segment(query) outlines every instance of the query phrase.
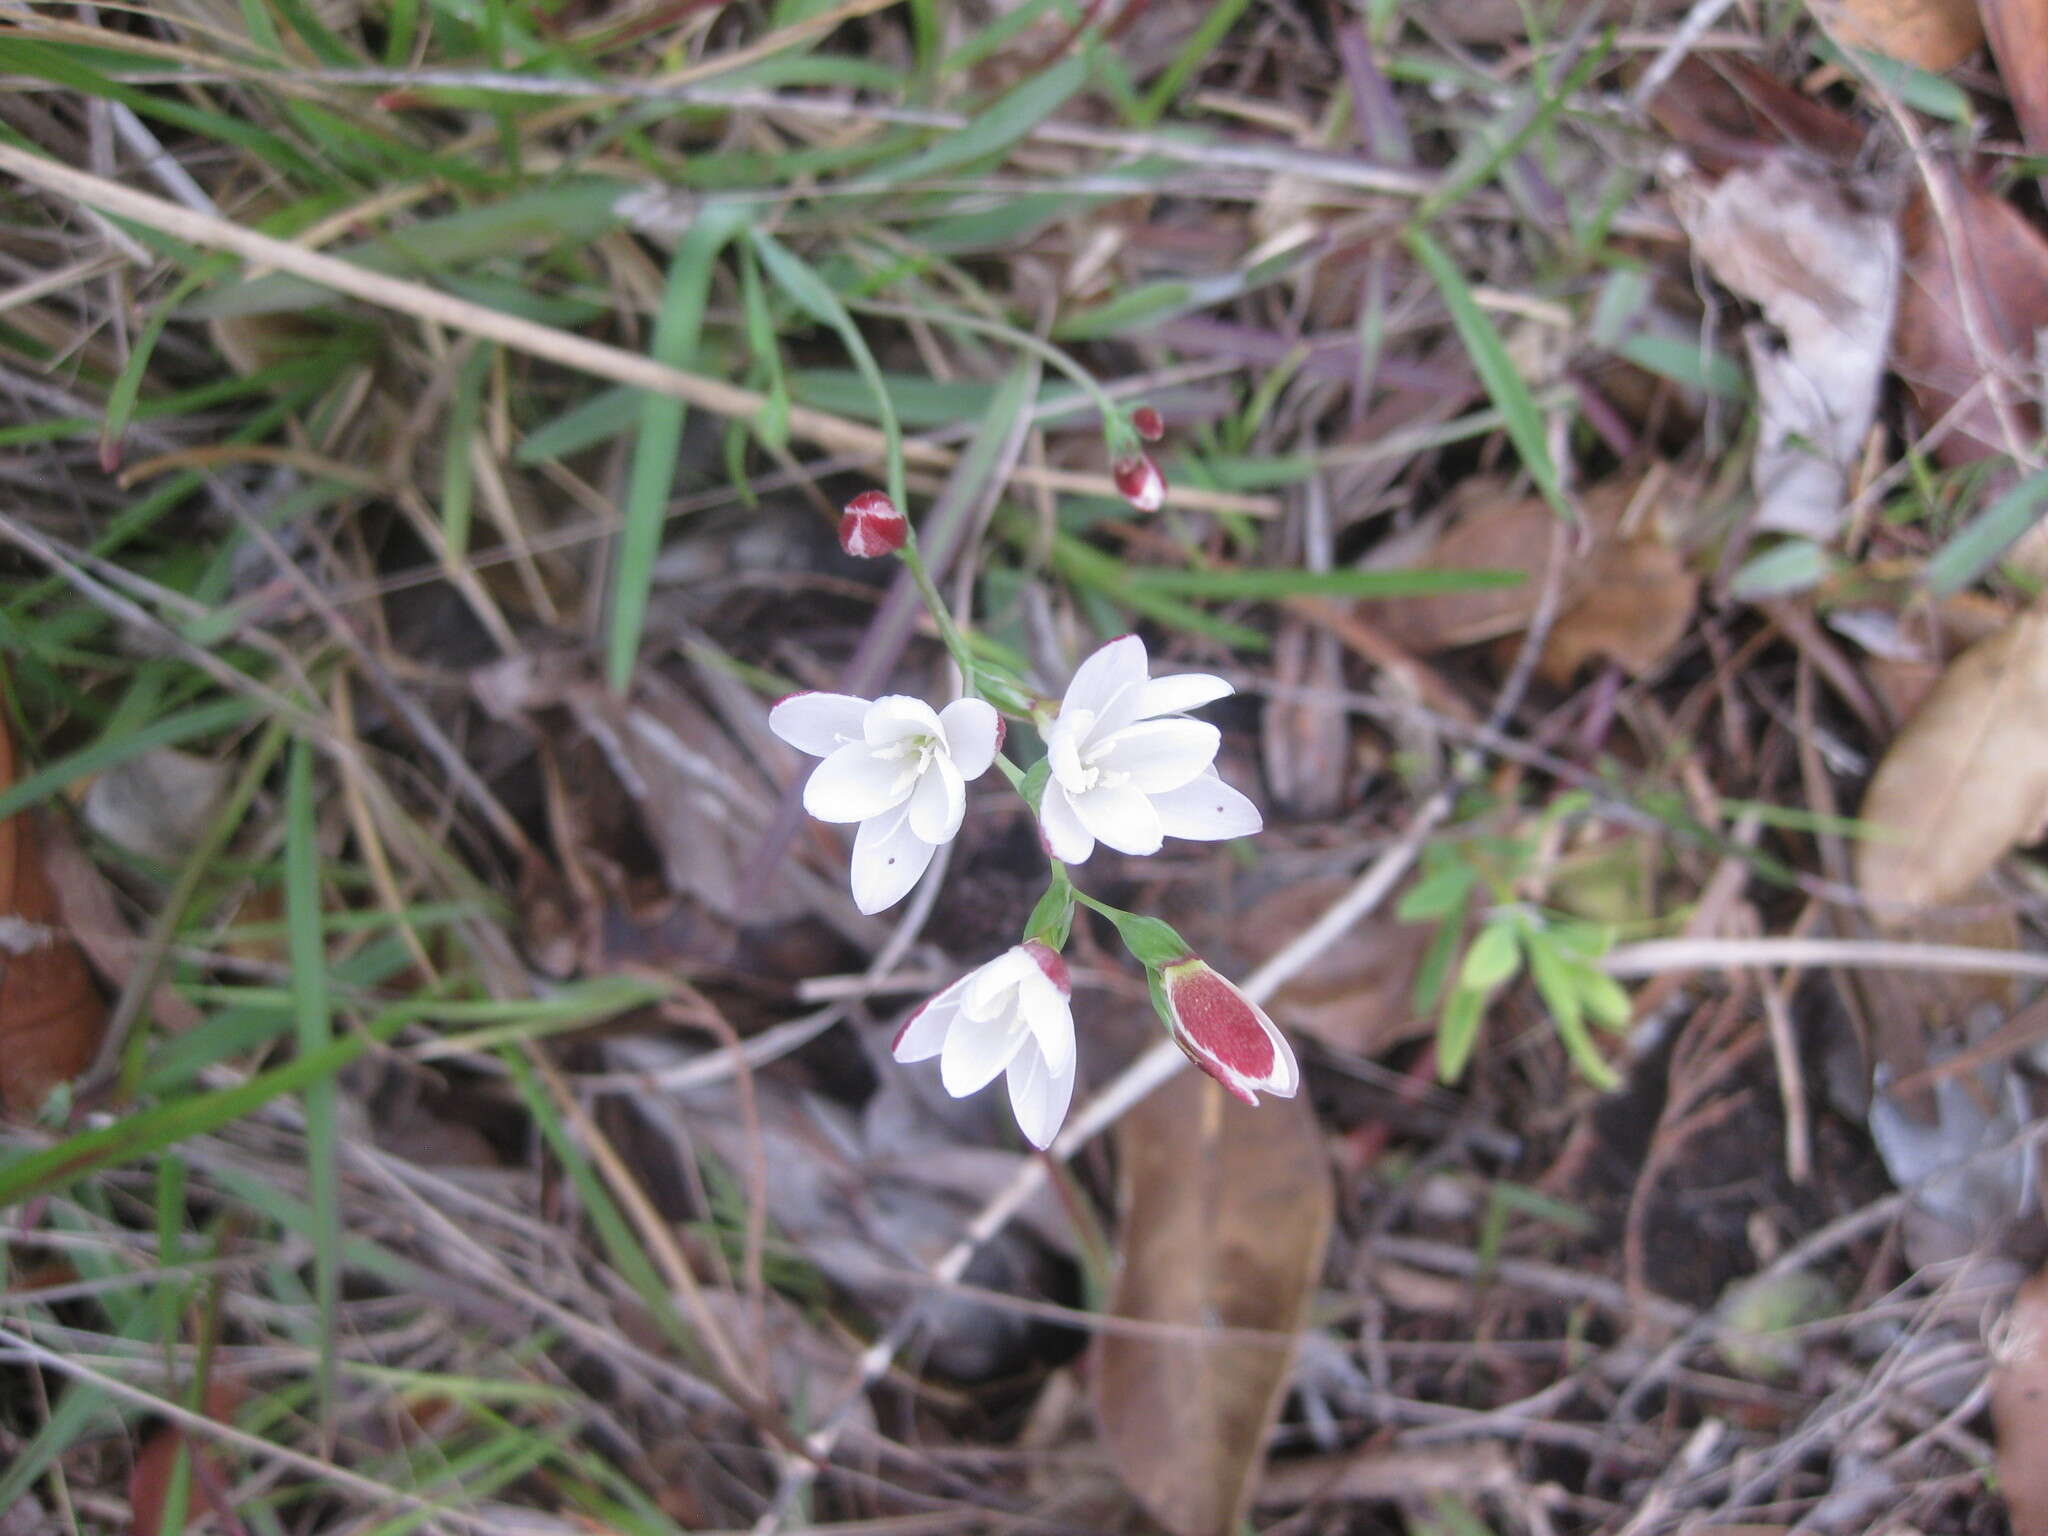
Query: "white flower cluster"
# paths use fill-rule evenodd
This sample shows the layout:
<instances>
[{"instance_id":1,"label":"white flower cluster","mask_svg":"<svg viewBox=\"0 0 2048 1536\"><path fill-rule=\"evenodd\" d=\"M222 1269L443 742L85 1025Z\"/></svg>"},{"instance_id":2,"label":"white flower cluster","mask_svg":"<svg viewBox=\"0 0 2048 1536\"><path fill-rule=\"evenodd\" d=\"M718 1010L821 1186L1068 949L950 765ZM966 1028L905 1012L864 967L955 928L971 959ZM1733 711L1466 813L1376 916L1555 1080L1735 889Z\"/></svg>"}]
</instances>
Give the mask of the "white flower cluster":
<instances>
[{"instance_id":1,"label":"white flower cluster","mask_svg":"<svg viewBox=\"0 0 2048 1536\"><path fill-rule=\"evenodd\" d=\"M1157 853L1166 837L1215 841L1257 834L1263 822L1253 802L1221 781L1214 768L1221 733L1185 713L1234 692L1227 681L1199 673L1152 678L1140 638L1128 635L1099 648L1078 668L1055 715L1042 726L1048 754L1038 818L1048 855L1069 866L1086 861L1099 843L1133 856ZM823 822L858 824L850 863L855 904L866 914L884 910L906 896L963 822L966 785L991 767L1004 739L1003 719L982 699L962 698L936 711L921 700L896 694L870 700L812 691L781 700L770 713L771 730L799 750L821 759L804 788L804 809ZM1035 1145L1046 1146L1059 1127L1072 1093L1076 1057L1066 968L1055 950L1035 940L1014 947L932 998L905 1026L893 1049L901 1061L939 1056L943 1084L956 1097L972 1093L1005 1072L1020 1125Z\"/></svg>"}]
</instances>

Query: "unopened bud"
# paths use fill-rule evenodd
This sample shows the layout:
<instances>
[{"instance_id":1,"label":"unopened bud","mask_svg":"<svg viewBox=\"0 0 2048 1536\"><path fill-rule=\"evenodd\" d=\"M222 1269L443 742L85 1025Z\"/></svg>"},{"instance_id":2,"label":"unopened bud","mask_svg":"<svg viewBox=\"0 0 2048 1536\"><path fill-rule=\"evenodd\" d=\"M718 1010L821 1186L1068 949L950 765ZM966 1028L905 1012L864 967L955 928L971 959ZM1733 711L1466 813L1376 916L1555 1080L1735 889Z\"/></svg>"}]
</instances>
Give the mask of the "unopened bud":
<instances>
[{"instance_id":1,"label":"unopened bud","mask_svg":"<svg viewBox=\"0 0 2048 1536\"><path fill-rule=\"evenodd\" d=\"M847 554L861 558L876 558L896 551L904 545L908 531L905 517L888 496L879 491L870 490L855 497L844 509L838 527L839 544Z\"/></svg>"},{"instance_id":2,"label":"unopened bud","mask_svg":"<svg viewBox=\"0 0 2048 1536\"><path fill-rule=\"evenodd\" d=\"M1255 1105L1260 1090L1277 1097L1293 1098L1299 1086L1299 1068L1290 1046L1270 1018L1237 987L1199 958L1191 956L1160 969L1159 980L1171 1036L1191 1061L1238 1098Z\"/></svg>"},{"instance_id":3,"label":"unopened bud","mask_svg":"<svg viewBox=\"0 0 2048 1536\"><path fill-rule=\"evenodd\" d=\"M1163 504L1166 488L1164 478L1149 456L1141 453L1132 457L1117 459L1112 465L1112 478L1119 493L1137 510L1145 512L1157 511Z\"/></svg>"},{"instance_id":4,"label":"unopened bud","mask_svg":"<svg viewBox=\"0 0 2048 1536\"><path fill-rule=\"evenodd\" d=\"M1133 411L1131 419L1133 427L1141 438L1148 442L1156 442L1162 439L1165 433L1165 425L1159 412L1151 406L1142 406Z\"/></svg>"}]
</instances>

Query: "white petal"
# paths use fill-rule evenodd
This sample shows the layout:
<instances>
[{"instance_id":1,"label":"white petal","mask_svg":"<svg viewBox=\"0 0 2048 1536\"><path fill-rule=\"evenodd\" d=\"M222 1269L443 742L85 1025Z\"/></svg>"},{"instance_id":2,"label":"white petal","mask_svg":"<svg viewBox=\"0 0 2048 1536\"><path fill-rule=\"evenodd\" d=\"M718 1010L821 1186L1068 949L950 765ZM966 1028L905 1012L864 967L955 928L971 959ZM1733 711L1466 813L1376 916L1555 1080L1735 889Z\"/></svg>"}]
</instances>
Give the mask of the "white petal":
<instances>
[{"instance_id":1,"label":"white petal","mask_svg":"<svg viewBox=\"0 0 2048 1536\"><path fill-rule=\"evenodd\" d=\"M1087 739L1095 719L1092 711L1078 709L1070 711L1063 710L1046 730L1047 759L1053 780L1071 789L1082 787L1088 782L1087 772L1081 761L1080 750Z\"/></svg>"},{"instance_id":2,"label":"white petal","mask_svg":"<svg viewBox=\"0 0 2048 1536\"><path fill-rule=\"evenodd\" d=\"M1127 854L1148 855L1159 851L1163 836L1159 817L1145 794L1127 786L1096 788L1073 798L1074 809L1082 824L1093 837L1114 849Z\"/></svg>"},{"instance_id":3,"label":"white petal","mask_svg":"<svg viewBox=\"0 0 2048 1536\"><path fill-rule=\"evenodd\" d=\"M1036 1046L1028 1038L1009 1066L1007 1083L1013 1109L1023 1134L1036 1148L1047 1148L1056 1137L1070 1103L1076 1071L1071 1060L1063 1072L1054 1072Z\"/></svg>"},{"instance_id":4,"label":"white petal","mask_svg":"<svg viewBox=\"0 0 2048 1536\"><path fill-rule=\"evenodd\" d=\"M939 737L942 733L939 717L925 701L911 696L889 695L877 699L866 711L863 722L863 735L870 745L885 746L896 742L907 736L921 735Z\"/></svg>"},{"instance_id":5,"label":"white petal","mask_svg":"<svg viewBox=\"0 0 2048 1536\"><path fill-rule=\"evenodd\" d=\"M911 829L924 841L936 845L950 841L959 829L964 815L964 788L960 773L951 760L943 756L934 756L920 776L908 802Z\"/></svg>"},{"instance_id":6,"label":"white petal","mask_svg":"<svg viewBox=\"0 0 2048 1536\"><path fill-rule=\"evenodd\" d=\"M1152 803L1165 835L1194 840L1221 840L1254 835L1262 829L1263 823L1259 810L1248 798L1224 782L1211 770L1183 787L1153 796Z\"/></svg>"},{"instance_id":7,"label":"white petal","mask_svg":"<svg viewBox=\"0 0 2048 1536\"><path fill-rule=\"evenodd\" d=\"M1136 719L1148 719L1193 709L1234 693L1234 686L1222 678L1211 675L1190 673L1169 675L1148 680L1136 690Z\"/></svg>"},{"instance_id":8,"label":"white petal","mask_svg":"<svg viewBox=\"0 0 2048 1536\"><path fill-rule=\"evenodd\" d=\"M963 997L963 1012L976 1020L1010 1019L1014 1015L1017 989L1030 975L1041 975L1036 962L1022 946L1014 946L971 973Z\"/></svg>"},{"instance_id":9,"label":"white petal","mask_svg":"<svg viewBox=\"0 0 2048 1536\"><path fill-rule=\"evenodd\" d=\"M826 757L847 742L862 740L862 724L869 702L849 695L823 692L799 692L780 701L769 711L770 730L790 745L813 756Z\"/></svg>"},{"instance_id":10,"label":"white petal","mask_svg":"<svg viewBox=\"0 0 2048 1536\"><path fill-rule=\"evenodd\" d=\"M1063 714L1068 709L1086 709L1099 716L1122 689L1146 681L1148 664L1143 641L1137 635L1125 635L1102 646L1081 663L1067 689L1061 706Z\"/></svg>"},{"instance_id":11,"label":"white petal","mask_svg":"<svg viewBox=\"0 0 2048 1536\"><path fill-rule=\"evenodd\" d=\"M1233 692L1232 686L1221 679L1203 674L1177 674L1155 679L1143 680L1118 695L1096 723L1092 738L1098 742L1142 720L1154 719L1198 706Z\"/></svg>"},{"instance_id":12,"label":"white petal","mask_svg":"<svg viewBox=\"0 0 2048 1536\"><path fill-rule=\"evenodd\" d=\"M962 1014L948 1034L940 1059L942 1084L951 1096L962 1097L979 1090L1006 1069L1028 1037L1026 1032L1012 1027L1013 1017L1007 1012L995 1020L979 1021Z\"/></svg>"},{"instance_id":13,"label":"white petal","mask_svg":"<svg viewBox=\"0 0 2048 1536\"><path fill-rule=\"evenodd\" d=\"M814 769L803 791L804 810L821 821L836 823L865 821L904 802L912 785L905 781L903 762L879 758L865 742L854 742L836 749Z\"/></svg>"},{"instance_id":14,"label":"white petal","mask_svg":"<svg viewBox=\"0 0 2048 1536\"><path fill-rule=\"evenodd\" d=\"M861 823L851 857L851 886L856 905L862 913L873 914L887 909L908 894L931 863L936 848L918 837L910 827L907 806Z\"/></svg>"},{"instance_id":15,"label":"white petal","mask_svg":"<svg viewBox=\"0 0 2048 1536\"><path fill-rule=\"evenodd\" d=\"M1038 1048L1054 1071L1070 1069L1076 1053L1074 1027L1069 999L1041 972L1019 982L1017 1005Z\"/></svg>"},{"instance_id":16,"label":"white petal","mask_svg":"<svg viewBox=\"0 0 2048 1536\"><path fill-rule=\"evenodd\" d=\"M1129 786L1149 795L1176 789L1198 778L1210 767L1220 746L1220 731L1206 722L1183 719L1164 719L1140 722L1116 733L1100 746L1096 764L1109 772L1128 775Z\"/></svg>"},{"instance_id":17,"label":"white petal","mask_svg":"<svg viewBox=\"0 0 2048 1536\"><path fill-rule=\"evenodd\" d=\"M1050 856L1068 865L1077 865L1086 861L1094 849L1095 838L1082 823L1074 810L1069 793L1060 783L1049 779L1045 786L1040 811L1040 824Z\"/></svg>"},{"instance_id":18,"label":"white petal","mask_svg":"<svg viewBox=\"0 0 2048 1536\"><path fill-rule=\"evenodd\" d=\"M1298 1062L1286 1038L1269 1019L1265 1019L1275 1051L1275 1065L1267 1082L1261 1086L1274 1097L1293 1098L1298 1091L1300 1079Z\"/></svg>"},{"instance_id":19,"label":"white petal","mask_svg":"<svg viewBox=\"0 0 2048 1536\"><path fill-rule=\"evenodd\" d=\"M963 697L946 706L939 715L950 754L963 779L972 781L988 770L999 747L1002 721L996 710L984 700Z\"/></svg>"},{"instance_id":20,"label":"white petal","mask_svg":"<svg viewBox=\"0 0 2048 1536\"><path fill-rule=\"evenodd\" d=\"M967 978L962 978L928 999L905 1021L891 1047L894 1060L905 1063L925 1060L940 1053L947 1034L960 1013L960 994Z\"/></svg>"}]
</instances>

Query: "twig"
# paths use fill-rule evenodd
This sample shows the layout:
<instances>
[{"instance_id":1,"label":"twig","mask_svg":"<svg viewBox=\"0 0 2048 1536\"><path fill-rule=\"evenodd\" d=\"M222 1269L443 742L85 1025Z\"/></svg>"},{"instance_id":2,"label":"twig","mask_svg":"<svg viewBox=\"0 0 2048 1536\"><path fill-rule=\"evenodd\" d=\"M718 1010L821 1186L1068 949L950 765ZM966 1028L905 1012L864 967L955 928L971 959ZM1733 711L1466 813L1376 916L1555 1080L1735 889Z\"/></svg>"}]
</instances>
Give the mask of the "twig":
<instances>
[{"instance_id":1,"label":"twig","mask_svg":"<svg viewBox=\"0 0 2048 1536\"><path fill-rule=\"evenodd\" d=\"M1641 977L1688 970L1719 971L1760 965L1791 969L1832 966L1934 971L1951 973L2048 977L2048 955L1971 946L1846 939L1762 937L1758 938L1692 938L1646 941L1617 947L1602 958L1602 969L1616 977Z\"/></svg>"},{"instance_id":2,"label":"twig","mask_svg":"<svg viewBox=\"0 0 2048 1536\"><path fill-rule=\"evenodd\" d=\"M677 398L720 417L752 421L767 402L760 392L672 368L643 355L519 317L244 228L7 145L0 145L0 167L30 184L207 248L221 250L366 302L473 335L585 373ZM885 457L885 438L879 430L808 407L792 406L786 416L791 434L868 461ZM1189 509L1271 515L1272 499L1179 486L1168 490L1166 503ZM1061 470L1040 470L1020 463L1011 473L1021 481L1041 480L1055 489L1111 499L1119 495L1109 476ZM908 440L904 456L922 467L951 466L955 454L941 445Z\"/></svg>"},{"instance_id":3,"label":"twig","mask_svg":"<svg viewBox=\"0 0 2048 1536\"><path fill-rule=\"evenodd\" d=\"M1664 45L1631 92L1630 105L1633 110L1641 111L1678 69L1686 57L1732 4L1732 0L1697 0L1684 20Z\"/></svg>"}]
</instances>

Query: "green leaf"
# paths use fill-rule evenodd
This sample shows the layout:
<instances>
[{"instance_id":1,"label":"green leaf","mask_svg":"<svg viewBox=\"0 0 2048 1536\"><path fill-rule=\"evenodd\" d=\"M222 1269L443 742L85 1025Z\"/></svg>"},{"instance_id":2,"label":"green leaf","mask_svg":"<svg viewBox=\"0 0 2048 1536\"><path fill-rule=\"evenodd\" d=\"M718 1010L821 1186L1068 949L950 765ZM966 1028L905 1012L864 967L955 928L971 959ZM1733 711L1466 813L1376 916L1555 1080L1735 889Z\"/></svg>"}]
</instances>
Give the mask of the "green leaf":
<instances>
[{"instance_id":1,"label":"green leaf","mask_svg":"<svg viewBox=\"0 0 2048 1536\"><path fill-rule=\"evenodd\" d=\"M1571 522L1574 515L1564 494L1557 468L1551 459L1542 414L1494 326L1473 295L1458 267L1425 229L1411 227L1405 238L1410 250L1435 282L1478 376L1505 422L1505 429L1537 487L1557 515Z\"/></svg>"},{"instance_id":2,"label":"green leaf","mask_svg":"<svg viewBox=\"0 0 2048 1536\"><path fill-rule=\"evenodd\" d=\"M1052 883L1036 904L1025 926L1025 938L1042 941L1055 950L1063 950L1070 932L1076 902L1073 887L1062 877Z\"/></svg>"},{"instance_id":3,"label":"green leaf","mask_svg":"<svg viewBox=\"0 0 2048 1536\"><path fill-rule=\"evenodd\" d=\"M1993 566L2008 548L2039 520L2042 503L2048 499L2048 470L2039 471L2020 481L1950 538L1925 566L1926 584L1936 597L1946 597L1964 588Z\"/></svg>"},{"instance_id":4,"label":"green leaf","mask_svg":"<svg viewBox=\"0 0 2048 1536\"><path fill-rule=\"evenodd\" d=\"M1439 1025L1437 1045L1439 1078L1445 1082L1455 1082L1461 1075L1472 1053L1490 994L1459 989L1450 996Z\"/></svg>"},{"instance_id":5,"label":"green leaf","mask_svg":"<svg viewBox=\"0 0 2048 1536\"><path fill-rule=\"evenodd\" d=\"M1516 923L1496 918L1488 922L1470 946L1460 967L1458 987L1461 991L1488 992L1499 987L1515 975L1521 964L1521 943Z\"/></svg>"},{"instance_id":6,"label":"green leaf","mask_svg":"<svg viewBox=\"0 0 2048 1536\"><path fill-rule=\"evenodd\" d=\"M1092 900L1089 905L1112 922L1127 950L1143 965L1152 971L1189 958L1193 955L1192 947L1169 925L1158 919L1129 912Z\"/></svg>"},{"instance_id":7,"label":"green leaf","mask_svg":"<svg viewBox=\"0 0 2048 1536\"><path fill-rule=\"evenodd\" d=\"M1789 537L1746 561L1731 580L1731 593L1738 598L1749 601L1790 595L1812 589L1838 569L1840 562L1831 552L1810 540Z\"/></svg>"},{"instance_id":8,"label":"green leaf","mask_svg":"<svg viewBox=\"0 0 2048 1536\"><path fill-rule=\"evenodd\" d=\"M1463 909L1478 878L1472 868L1460 860L1447 861L1428 871L1404 894L1396 908L1396 916L1403 921L1415 921L1440 918Z\"/></svg>"},{"instance_id":9,"label":"green leaf","mask_svg":"<svg viewBox=\"0 0 2048 1536\"><path fill-rule=\"evenodd\" d=\"M1040 759L1025 773L1020 792L1036 815L1040 807L1045 787L1050 775L1050 759Z\"/></svg>"},{"instance_id":10,"label":"green leaf","mask_svg":"<svg viewBox=\"0 0 2048 1536\"><path fill-rule=\"evenodd\" d=\"M1592 967L1572 962L1566 962L1586 1011L1593 1022L1613 1032L1625 1032L1633 1022L1634 1005L1627 992L1615 979Z\"/></svg>"},{"instance_id":11,"label":"green leaf","mask_svg":"<svg viewBox=\"0 0 2048 1536\"><path fill-rule=\"evenodd\" d=\"M1411 998L1413 1007L1418 1015L1425 1015L1435 1009L1441 997L1466 926L1470 895L1469 891L1438 923L1417 972Z\"/></svg>"},{"instance_id":12,"label":"green leaf","mask_svg":"<svg viewBox=\"0 0 2048 1536\"><path fill-rule=\"evenodd\" d=\"M1588 1080L1603 1091L1618 1085L1619 1076L1598 1050L1585 1026L1585 994L1582 987L1584 967L1574 965L1563 956L1550 934L1533 929L1524 936L1531 976L1569 1057Z\"/></svg>"}]
</instances>

